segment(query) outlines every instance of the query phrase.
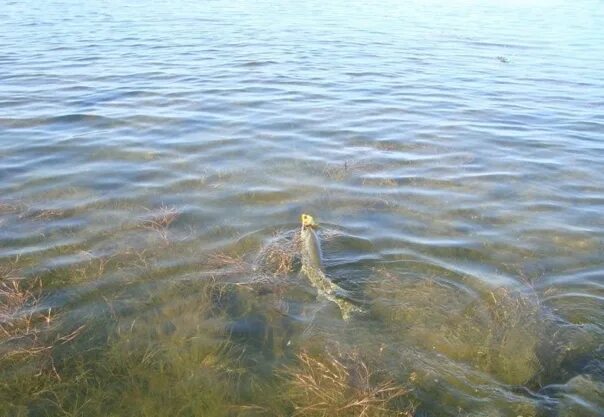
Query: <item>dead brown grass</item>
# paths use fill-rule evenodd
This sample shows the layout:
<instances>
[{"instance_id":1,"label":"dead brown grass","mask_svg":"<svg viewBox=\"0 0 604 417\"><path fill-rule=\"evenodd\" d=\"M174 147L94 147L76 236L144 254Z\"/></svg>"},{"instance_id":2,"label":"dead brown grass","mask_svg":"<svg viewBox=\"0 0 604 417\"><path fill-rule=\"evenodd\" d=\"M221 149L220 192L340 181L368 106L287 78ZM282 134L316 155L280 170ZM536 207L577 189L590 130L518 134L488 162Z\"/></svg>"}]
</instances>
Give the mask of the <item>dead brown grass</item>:
<instances>
[{"instance_id":1,"label":"dead brown grass","mask_svg":"<svg viewBox=\"0 0 604 417\"><path fill-rule=\"evenodd\" d=\"M22 210L23 206L19 204L14 202L4 201L0 201L0 214L11 214Z\"/></svg>"},{"instance_id":2,"label":"dead brown grass","mask_svg":"<svg viewBox=\"0 0 604 417\"><path fill-rule=\"evenodd\" d=\"M223 252L219 252L208 255L207 264L211 267L217 269L227 269L231 272L242 273L251 271L251 265L245 260L243 256L239 255L233 255Z\"/></svg>"},{"instance_id":3,"label":"dead brown grass","mask_svg":"<svg viewBox=\"0 0 604 417\"><path fill-rule=\"evenodd\" d=\"M176 207L172 206L167 206L162 204L158 209L154 210L146 209L150 214L140 222L142 228L154 231L157 233L164 242L168 242L168 230L170 226L180 215L180 213Z\"/></svg>"},{"instance_id":4,"label":"dead brown grass","mask_svg":"<svg viewBox=\"0 0 604 417\"><path fill-rule=\"evenodd\" d=\"M306 352L302 352L298 355L298 367L287 367L283 374L285 379L290 386L288 393L295 409L294 416L342 417L346 416L369 417L402 416L413 416L413 408L409 403L404 405L400 402L409 393L409 389L380 373L371 371L364 361L356 354L340 354L336 356L329 354L322 358L313 357Z\"/></svg>"},{"instance_id":5,"label":"dead brown grass","mask_svg":"<svg viewBox=\"0 0 604 417\"><path fill-rule=\"evenodd\" d=\"M293 272L296 259L299 253L300 237L299 232L285 233L281 231L276 231L269 242L260 252L257 258L257 262L266 272L275 277L286 275Z\"/></svg>"},{"instance_id":6,"label":"dead brown grass","mask_svg":"<svg viewBox=\"0 0 604 417\"><path fill-rule=\"evenodd\" d=\"M12 264L0 265L0 336L0 340L17 336L29 334L32 323L32 313L23 312L24 308L29 304L36 305L39 298L39 291L30 284L26 289L21 283L22 279L17 269ZM39 280L36 284L39 286Z\"/></svg>"},{"instance_id":7,"label":"dead brown grass","mask_svg":"<svg viewBox=\"0 0 604 417\"><path fill-rule=\"evenodd\" d=\"M288 274L294 270L295 262L299 252L298 245L298 233L294 234L286 234L279 231L274 233L273 237L260 251L254 261L246 259L243 255L221 252L213 253L208 256L207 263L211 268L223 270L223 272L236 273L238 274L247 273L256 277L251 281L265 281L270 278L282 277Z\"/></svg>"},{"instance_id":8,"label":"dead brown grass","mask_svg":"<svg viewBox=\"0 0 604 417\"><path fill-rule=\"evenodd\" d=\"M41 209L43 210L38 210L33 213L32 215L33 219L38 220L45 220L62 217L65 216L66 212L65 210L57 209Z\"/></svg>"},{"instance_id":9,"label":"dead brown grass","mask_svg":"<svg viewBox=\"0 0 604 417\"><path fill-rule=\"evenodd\" d=\"M67 211L62 209L44 209L24 208L22 214L18 217L22 218L26 218L36 220L48 220L60 218L67 216Z\"/></svg>"},{"instance_id":10,"label":"dead brown grass","mask_svg":"<svg viewBox=\"0 0 604 417\"><path fill-rule=\"evenodd\" d=\"M27 285L23 284L20 277L13 275L14 271L4 267L1 272L3 275L0 284L0 348L5 359L39 354L51 348L40 342L40 325L49 325L52 320L52 309L45 314L36 313L41 297L41 284L39 280L35 280Z\"/></svg>"},{"instance_id":11,"label":"dead brown grass","mask_svg":"<svg viewBox=\"0 0 604 417\"><path fill-rule=\"evenodd\" d=\"M50 368L53 374L60 379L51 358L51 352L55 346L69 342L76 338L84 328L84 325L64 335L56 333L50 338L48 334L55 320L56 316L51 308L45 309L41 308L43 287L41 279L24 279L12 264L0 266L0 362L38 357L40 369Z\"/></svg>"},{"instance_id":12,"label":"dead brown grass","mask_svg":"<svg viewBox=\"0 0 604 417\"><path fill-rule=\"evenodd\" d=\"M295 255L290 248L278 246L274 246L267 248L265 255L266 266L271 270L274 275L285 275L293 271L293 267Z\"/></svg>"}]
</instances>

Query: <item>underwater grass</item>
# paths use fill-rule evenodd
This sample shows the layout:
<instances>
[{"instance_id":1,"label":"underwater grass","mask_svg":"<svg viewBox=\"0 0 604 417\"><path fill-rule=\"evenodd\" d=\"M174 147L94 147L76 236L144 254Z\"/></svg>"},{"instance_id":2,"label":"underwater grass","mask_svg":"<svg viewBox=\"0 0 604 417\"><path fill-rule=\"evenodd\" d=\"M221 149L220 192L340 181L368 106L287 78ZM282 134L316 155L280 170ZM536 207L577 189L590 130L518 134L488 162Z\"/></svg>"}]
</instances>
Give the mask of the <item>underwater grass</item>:
<instances>
[{"instance_id":1,"label":"underwater grass","mask_svg":"<svg viewBox=\"0 0 604 417\"><path fill-rule=\"evenodd\" d=\"M120 319L98 366L94 372L103 385L93 397L108 396L114 415L153 416L173 415L191 416L284 415L274 412L276 405L269 402L267 394L276 390L270 387L270 367L263 352L257 350L252 340L234 339L230 333L228 323L248 315L248 307L237 293L239 287L214 280L207 280L199 282L183 282L173 285L171 289L152 301L154 307L145 315L138 314Z\"/></svg>"},{"instance_id":2,"label":"underwater grass","mask_svg":"<svg viewBox=\"0 0 604 417\"><path fill-rule=\"evenodd\" d=\"M256 263L273 275L276 276L285 276L294 271L299 253L300 241L300 234L296 231L287 233L279 230L274 232L272 237L261 250L256 259Z\"/></svg>"},{"instance_id":3,"label":"underwater grass","mask_svg":"<svg viewBox=\"0 0 604 417\"><path fill-rule=\"evenodd\" d=\"M233 276L239 278L238 285L270 284L276 290L299 265L299 232L285 232L277 230L260 249L255 257L239 253L235 250L214 252L208 255L206 259L206 265L212 269L213 273L219 276Z\"/></svg>"},{"instance_id":4,"label":"underwater grass","mask_svg":"<svg viewBox=\"0 0 604 417\"><path fill-rule=\"evenodd\" d=\"M184 272L155 265L178 249L174 247L160 257L157 248L129 250L118 255L102 255L82 251L83 263L62 269L68 281L77 284L125 272L127 277L81 301L90 312L76 320L53 308L51 320L54 324L45 328L44 318L48 311L41 307L48 291L45 287L20 287L33 293L27 306L36 305L38 329L44 329L43 347L52 346L47 353L25 357L2 371L0 415L57 416L292 416L411 416L414 412L414 394L397 373L382 370L379 359L362 357L358 352L333 353L323 345L309 354L301 329L304 325L286 324L287 318L273 307L273 302L287 302L288 293L261 296L254 285L239 285L263 277L269 277L277 287L296 269L295 237L277 233L255 258L217 253L211 260L214 274ZM506 294L494 292L495 305L505 304ZM392 297L394 288L406 289L397 282L390 282L394 287L381 287ZM20 270L7 268L6 277L21 278ZM69 341L67 329L77 330L76 325L86 324ZM34 284L35 278L18 282ZM514 319L503 315L499 319L504 321ZM100 293L104 300L94 301ZM234 283L232 273L240 278Z\"/></svg>"},{"instance_id":5,"label":"underwater grass","mask_svg":"<svg viewBox=\"0 0 604 417\"><path fill-rule=\"evenodd\" d=\"M169 226L180 216L179 210L175 207L162 204L158 209L152 210L145 208L148 212L147 216L140 221L140 226L145 229L151 230L157 233L164 242L169 242L168 233Z\"/></svg>"},{"instance_id":6,"label":"underwater grass","mask_svg":"<svg viewBox=\"0 0 604 417\"><path fill-rule=\"evenodd\" d=\"M537 356L537 352L542 333L538 301L529 295L503 287L484 290L482 294L455 286L444 277L426 275L427 271L420 271L420 276L415 278L412 270L399 275L391 271L379 270L376 278L368 284L367 290L373 300L371 311L373 316L390 327L400 329L405 340L428 351L437 351L452 359L468 363L490 374L502 382L515 385L527 384L537 377L542 368ZM441 300L437 305L433 300Z\"/></svg>"},{"instance_id":7,"label":"underwater grass","mask_svg":"<svg viewBox=\"0 0 604 417\"><path fill-rule=\"evenodd\" d=\"M19 202L11 201L6 201L0 200L0 214L12 214L20 212L26 209L26 207L23 203Z\"/></svg>"},{"instance_id":8,"label":"underwater grass","mask_svg":"<svg viewBox=\"0 0 604 417\"><path fill-rule=\"evenodd\" d=\"M367 416L412 416L418 399L436 399L446 404L463 404L450 390L463 379L417 370L409 377L407 364L393 359L404 343L443 354L460 365L459 373L475 366L486 378L468 382L468 397L475 398L472 387L496 382L526 384L539 369L533 332L538 307L530 297L507 288L495 288L475 294L455 290L456 277L442 276L442 271L420 271L407 264L404 274L392 269L380 271L365 289L371 303L370 324L382 327L371 335L360 335L319 308L317 322L303 310L316 296L296 283L299 253L296 231L278 231L268 238L254 236L232 250L208 254L174 239L173 226L179 215L175 207L166 206L135 218L130 238L82 249L80 243L61 248L58 263L36 277L21 273L22 260L2 270L2 301L1 315L4 333L22 331L26 334L0 343L7 357L0 359L0 415L55 416ZM362 350L333 353L326 343L319 343L310 354L308 337L317 337L327 341L343 341L348 330L351 346L364 343ZM45 300L60 295L68 294L66 303L50 309ZM338 238L341 233L328 227L320 231L324 242ZM377 332L399 333L381 336L393 345L382 348L374 338ZM428 397L417 397L418 390L429 391ZM35 254L26 259L29 268L34 264ZM476 408L476 400L466 402ZM415 280L425 272L424 280Z\"/></svg>"},{"instance_id":9,"label":"underwater grass","mask_svg":"<svg viewBox=\"0 0 604 417\"><path fill-rule=\"evenodd\" d=\"M69 326L62 322L62 315L44 307L44 295L42 281L38 278L24 278L14 264L0 266L0 400L0 411L2 415L32 415L27 404L36 402L49 393L51 388L61 383L62 379L59 369L60 352L80 336L85 330L85 325Z\"/></svg>"},{"instance_id":10,"label":"underwater grass","mask_svg":"<svg viewBox=\"0 0 604 417\"><path fill-rule=\"evenodd\" d=\"M292 404L294 409L293 416L342 417L347 416L370 417L399 416L413 416L413 405L406 397L411 389L398 383L383 372L372 370L357 353L340 353L336 355L329 353L319 356L303 351L298 353L296 366L286 366L281 374L286 386L287 401Z\"/></svg>"},{"instance_id":11,"label":"underwater grass","mask_svg":"<svg viewBox=\"0 0 604 417\"><path fill-rule=\"evenodd\" d=\"M57 344L65 344L77 337L83 327L82 325L66 334L63 329L55 325L57 314L50 308L43 308L43 287L42 282L39 278L26 279L20 276L19 272L11 265L2 265L0 269L0 350L3 354L1 361L5 363L17 361L30 357L46 357ZM50 363L55 373L54 365Z\"/></svg>"},{"instance_id":12,"label":"underwater grass","mask_svg":"<svg viewBox=\"0 0 604 417\"><path fill-rule=\"evenodd\" d=\"M213 279L185 280L168 283L161 291L155 285L143 292L121 291L106 299L90 312L76 319L71 315L38 312L45 296L40 279L24 280L17 269L4 266L0 289L2 336L0 343L2 349L0 389L0 415L57 416L123 415L142 416L227 416L250 415L283 415L265 401L265 393L277 390L266 389L271 371L262 369L267 357L244 339L231 340L229 323L246 316L251 308L241 296L239 287ZM87 323L68 333L64 332L77 321Z\"/></svg>"}]
</instances>

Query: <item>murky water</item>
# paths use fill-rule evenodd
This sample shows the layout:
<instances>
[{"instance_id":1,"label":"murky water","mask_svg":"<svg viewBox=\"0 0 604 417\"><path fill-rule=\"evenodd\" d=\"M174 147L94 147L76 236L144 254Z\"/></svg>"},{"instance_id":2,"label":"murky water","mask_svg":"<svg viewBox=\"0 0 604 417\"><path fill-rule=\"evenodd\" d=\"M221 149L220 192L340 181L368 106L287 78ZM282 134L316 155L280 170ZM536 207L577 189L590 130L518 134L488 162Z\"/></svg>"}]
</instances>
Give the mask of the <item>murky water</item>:
<instances>
[{"instance_id":1,"label":"murky water","mask_svg":"<svg viewBox=\"0 0 604 417\"><path fill-rule=\"evenodd\" d=\"M178 2L5 2L0 8L0 360L0 414L11 416L249 416L253 415L582 416L604 416L604 115L604 8L600 1L458 1L360 2L224 1ZM336 305L319 296L300 270L295 234L301 212L310 212L319 220L326 275L351 294L363 311L344 321Z\"/></svg>"}]
</instances>

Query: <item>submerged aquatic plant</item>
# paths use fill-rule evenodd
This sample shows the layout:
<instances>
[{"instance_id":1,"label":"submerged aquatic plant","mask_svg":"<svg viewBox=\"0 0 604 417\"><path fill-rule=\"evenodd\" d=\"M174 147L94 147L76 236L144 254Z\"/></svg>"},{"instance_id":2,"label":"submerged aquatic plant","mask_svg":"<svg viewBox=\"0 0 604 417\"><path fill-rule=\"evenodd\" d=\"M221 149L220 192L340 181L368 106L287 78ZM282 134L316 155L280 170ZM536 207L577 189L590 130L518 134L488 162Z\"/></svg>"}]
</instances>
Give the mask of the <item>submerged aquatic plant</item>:
<instances>
[{"instance_id":1,"label":"submerged aquatic plant","mask_svg":"<svg viewBox=\"0 0 604 417\"><path fill-rule=\"evenodd\" d=\"M146 209L151 214L141 222L141 227L150 230L155 231L166 244L169 241L168 236L168 230L170 226L180 215L179 210L175 207L162 204L158 209L153 211Z\"/></svg>"},{"instance_id":2,"label":"submerged aquatic plant","mask_svg":"<svg viewBox=\"0 0 604 417\"><path fill-rule=\"evenodd\" d=\"M335 355L329 354L321 358L303 351L297 355L298 363L297 367L287 367L283 373L284 378L289 388L287 395L288 400L293 404L295 411L293 415L298 416L319 416L323 417L356 416L360 417L401 416L413 416L413 407L410 402L402 400L411 391L404 386L380 372L372 371L358 355L353 353Z\"/></svg>"},{"instance_id":3,"label":"submerged aquatic plant","mask_svg":"<svg viewBox=\"0 0 604 417\"><path fill-rule=\"evenodd\" d=\"M247 344L233 341L228 330L229 315L239 316L242 302L235 293L239 287L212 279L173 282L162 294L155 294L143 303L154 307L150 310L145 309L134 314L119 317L114 334L110 334L107 346L101 354L102 359L93 365L93 380L88 384L93 389L86 394L92 402L86 407L89 415L107 415L109 409L117 415L142 416L176 415L197 416L226 416L247 415L269 409L258 399L264 385L256 370L258 359ZM69 401L69 398L61 398L61 402Z\"/></svg>"},{"instance_id":4,"label":"submerged aquatic plant","mask_svg":"<svg viewBox=\"0 0 604 417\"><path fill-rule=\"evenodd\" d=\"M242 256L236 255L231 255L227 253L223 252L217 252L209 255L207 259L207 265L212 268L219 269L228 269L233 272L249 272L253 266Z\"/></svg>"},{"instance_id":5,"label":"submerged aquatic plant","mask_svg":"<svg viewBox=\"0 0 604 417\"><path fill-rule=\"evenodd\" d=\"M72 341L80 334L84 327L83 325L67 331L55 325L57 316L50 307L47 309L42 307L43 293L42 281L36 278L28 280L20 277L18 271L11 265L0 266L0 366L6 370L26 360L37 370L37 376L48 370L56 379L60 379L52 357L52 352L56 347Z\"/></svg>"},{"instance_id":6,"label":"submerged aquatic plant","mask_svg":"<svg viewBox=\"0 0 604 417\"><path fill-rule=\"evenodd\" d=\"M379 277L367 286L373 300L372 314L395 329L405 329L401 334L408 343L444 354L450 359L468 363L508 384L517 385L527 384L542 370L536 352L542 335L541 320L538 300L527 293L502 287L473 293L450 282L463 279L441 271L439 276L428 270L419 272L424 276L420 280L413 276L413 270L398 274L388 271L377 271Z\"/></svg>"},{"instance_id":7,"label":"submerged aquatic plant","mask_svg":"<svg viewBox=\"0 0 604 417\"><path fill-rule=\"evenodd\" d=\"M60 209L43 208L41 209L30 209L21 216L24 217L28 217L34 220L49 220L64 217L68 211Z\"/></svg>"},{"instance_id":8,"label":"submerged aquatic plant","mask_svg":"<svg viewBox=\"0 0 604 417\"><path fill-rule=\"evenodd\" d=\"M216 252L207 256L207 265L211 267L216 275L224 277L232 275L242 279L235 284L247 286L258 284L266 284L277 285L284 282L285 278L295 270L299 255L299 234L295 231L286 232L276 231L271 238L260 250L254 260L237 253Z\"/></svg>"},{"instance_id":9,"label":"submerged aquatic plant","mask_svg":"<svg viewBox=\"0 0 604 417\"><path fill-rule=\"evenodd\" d=\"M37 311L41 298L42 283L38 278L28 282L20 276L19 271L11 264L0 266L0 350L4 351L3 360L13 356L30 355L39 353L50 348L39 342L40 324L45 324L49 325L53 316L50 308L45 316Z\"/></svg>"},{"instance_id":10,"label":"submerged aquatic plant","mask_svg":"<svg viewBox=\"0 0 604 417\"><path fill-rule=\"evenodd\" d=\"M294 270L294 266L299 253L300 236L298 232L294 231L286 233L282 231L278 231L273 234L272 238L268 243L260 252L257 258L257 263L261 264L263 268L267 270L274 276L285 276Z\"/></svg>"},{"instance_id":11,"label":"submerged aquatic plant","mask_svg":"<svg viewBox=\"0 0 604 417\"><path fill-rule=\"evenodd\" d=\"M24 205L22 203L10 201L0 201L0 214L10 214L18 212L24 209Z\"/></svg>"}]
</instances>

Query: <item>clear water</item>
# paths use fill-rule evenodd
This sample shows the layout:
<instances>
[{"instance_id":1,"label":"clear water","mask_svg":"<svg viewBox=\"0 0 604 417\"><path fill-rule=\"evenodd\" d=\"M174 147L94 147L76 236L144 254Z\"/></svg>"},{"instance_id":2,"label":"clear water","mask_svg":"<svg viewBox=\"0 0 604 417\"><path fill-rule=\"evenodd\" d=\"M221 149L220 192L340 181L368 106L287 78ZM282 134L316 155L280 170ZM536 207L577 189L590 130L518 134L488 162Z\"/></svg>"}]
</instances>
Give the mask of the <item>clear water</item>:
<instances>
[{"instance_id":1,"label":"clear water","mask_svg":"<svg viewBox=\"0 0 604 417\"><path fill-rule=\"evenodd\" d=\"M321 415L305 407L293 374L302 370L302 353L329 364L336 357L361 358L371 372L410 390L400 401L390 401L385 416L404 411L420 416L604 416L604 112L604 5L599 1L383 1L176 1L91 1L3 2L0 10L0 258L3 284L32 288L34 295L2 317L0 407L1 415L132 415ZM301 212L311 212L321 223L326 275L353 293L366 312L343 322L337 307L316 295L295 261L287 274L261 254L290 242ZM29 313L37 330L19 338L9 333ZM166 209L173 210L173 221L159 224ZM36 346L49 348L29 355L21 353ZM361 415L353 407L338 415Z\"/></svg>"}]
</instances>

